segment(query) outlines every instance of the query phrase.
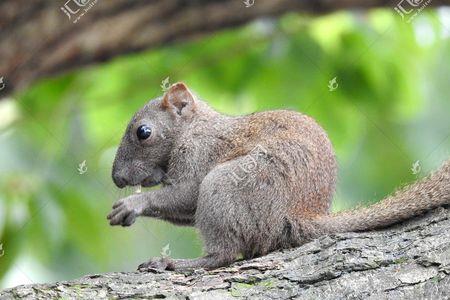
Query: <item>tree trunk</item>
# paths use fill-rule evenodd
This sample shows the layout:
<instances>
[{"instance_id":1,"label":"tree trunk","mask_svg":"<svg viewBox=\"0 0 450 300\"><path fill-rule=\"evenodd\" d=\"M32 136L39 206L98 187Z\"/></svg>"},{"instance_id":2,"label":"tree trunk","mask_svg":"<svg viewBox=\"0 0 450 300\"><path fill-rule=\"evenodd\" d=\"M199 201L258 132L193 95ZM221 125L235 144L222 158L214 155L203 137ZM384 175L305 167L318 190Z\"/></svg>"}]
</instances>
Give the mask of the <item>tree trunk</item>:
<instances>
[{"instance_id":1,"label":"tree trunk","mask_svg":"<svg viewBox=\"0 0 450 300\"><path fill-rule=\"evenodd\" d=\"M343 9L365 9L373 7L392 7L392 12L401 0L343 0L329 1L307 0L248 0L248 8L241 0L152 0L59 0L3 0L0 4L0 26L1 30L0 57L0 88L2 96L26 86L35 79L66 71L89 64L102 62L118 55L139 51L177 41L196 37L222 29L243 24L259 17L273 17L287 12L300 11L314 13L323 13ZM450 5L450 0L422 0L419 6ZM410 10L409 4L404 4L405 9Z\"/></svg>"},{"instance_id":2,"label":"tree trunk","mask_svg":"<svg viewBox=\"0 0 450 300\"><path fill-rule=\"evenodd\" d=\"M131 299L146 298L195 299L234 299L238 297L258 299L450 299L450 208L439 208L422 216L385 230L362 233L350 233L323 237L298 248L275 253L253 260L239 262L229 267L210 271L199 270L185 273L152 271L124 273L111 273L87 276L77 280L46 284L36 284L17 287L0 292L0 299L112 299L122 298Z\"/></svg>"}]
</instances>

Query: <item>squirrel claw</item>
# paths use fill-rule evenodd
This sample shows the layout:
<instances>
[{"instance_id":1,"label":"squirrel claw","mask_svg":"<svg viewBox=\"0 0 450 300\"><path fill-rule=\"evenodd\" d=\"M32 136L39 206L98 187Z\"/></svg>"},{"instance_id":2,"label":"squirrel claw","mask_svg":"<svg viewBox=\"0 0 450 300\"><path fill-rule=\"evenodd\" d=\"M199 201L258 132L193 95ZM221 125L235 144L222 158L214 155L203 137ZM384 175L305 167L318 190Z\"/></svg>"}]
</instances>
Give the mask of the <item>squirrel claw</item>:
<instances>
[{"instance_id":1,"label":"squirrel claw","mask_svg":"<svg viewBox=\"0 0 450 300\"><path fill-rule=\"evenodd\" d=\"M170 258L163 257L161 258L156 258L150 259L150 260L139 265L138 268L139 271L142 271L150 269L163 271L164 270L174 270L174 266L173 263L170 259Z\"/></svg>"}]
</instances>

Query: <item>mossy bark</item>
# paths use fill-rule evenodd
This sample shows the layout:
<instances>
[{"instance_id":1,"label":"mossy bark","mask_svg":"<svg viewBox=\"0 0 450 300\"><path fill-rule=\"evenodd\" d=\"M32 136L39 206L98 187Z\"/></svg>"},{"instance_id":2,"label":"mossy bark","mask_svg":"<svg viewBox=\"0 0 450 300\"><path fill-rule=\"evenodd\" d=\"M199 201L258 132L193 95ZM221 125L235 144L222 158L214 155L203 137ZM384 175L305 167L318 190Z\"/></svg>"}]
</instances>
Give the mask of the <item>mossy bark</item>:
<instances>
[{"instance_id":1,"label":"mossy bark","mask_svg":"<svg viewBox=\"0 0 450 300\"><path fill-rule=\"evenodd\" d=\"M229 267L210 271L200 270L182 273L165 271L118 273L111 273L86 276L80 279L48 284L36 284L17 287L0 292L0 299L147 299L151 298L186 299L230 299L241 298L264 299L450 299L450 208L440 208L420 217L384 230L360 233L349 233L323 237L297 248L274 253L254 260L238 262Z\"/></svg>"}]
</instances>

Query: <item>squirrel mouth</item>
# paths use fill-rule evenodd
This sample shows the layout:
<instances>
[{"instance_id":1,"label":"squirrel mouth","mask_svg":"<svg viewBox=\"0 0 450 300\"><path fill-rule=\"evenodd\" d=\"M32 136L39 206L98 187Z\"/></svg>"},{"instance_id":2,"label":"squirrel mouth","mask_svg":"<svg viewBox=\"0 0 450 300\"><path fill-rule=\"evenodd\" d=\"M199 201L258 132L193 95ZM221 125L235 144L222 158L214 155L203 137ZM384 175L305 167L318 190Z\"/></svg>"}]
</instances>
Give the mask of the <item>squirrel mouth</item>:
<instances>
[{"instance_id":1,"label":"squirrel mouth","mask_svg":"<svg viewBox=\"0 0 450 300\"><path fill-rule=\"evenodd\" d=\"M145 173L146 177L145 177L133 185L140 185L143 187L152 187L158 185L162 183L166 176L166 172L164 168L160 167L156 167L150 172L146 174Z\"/></svg>"}]
</instances>

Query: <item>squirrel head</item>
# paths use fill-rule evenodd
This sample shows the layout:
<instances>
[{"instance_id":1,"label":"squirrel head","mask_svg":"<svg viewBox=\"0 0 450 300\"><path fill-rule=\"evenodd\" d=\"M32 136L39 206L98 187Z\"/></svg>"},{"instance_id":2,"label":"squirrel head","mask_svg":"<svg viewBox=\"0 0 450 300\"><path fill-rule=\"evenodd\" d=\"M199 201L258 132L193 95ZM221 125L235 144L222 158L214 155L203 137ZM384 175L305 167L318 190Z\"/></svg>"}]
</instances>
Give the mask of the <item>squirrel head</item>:
<instances>
[{"instance_id":1,"label":"squirrel head","mask_svg":"<svg viewBox=\"0 0 450 300\"><path fill-rule=\"evenodd\" d=\"M112 171L112 177L115 184L120 188L127 186L141 185L145 187L155 186L165 179L167 167L175 140L180 135L182 130L192 119L196 113L197 102L196 98L187 87L184 83L176 83L170 87L164 96L150 101L140 110L135 114L129 123L116 154Z\"/></svg>"}]
</instances>

